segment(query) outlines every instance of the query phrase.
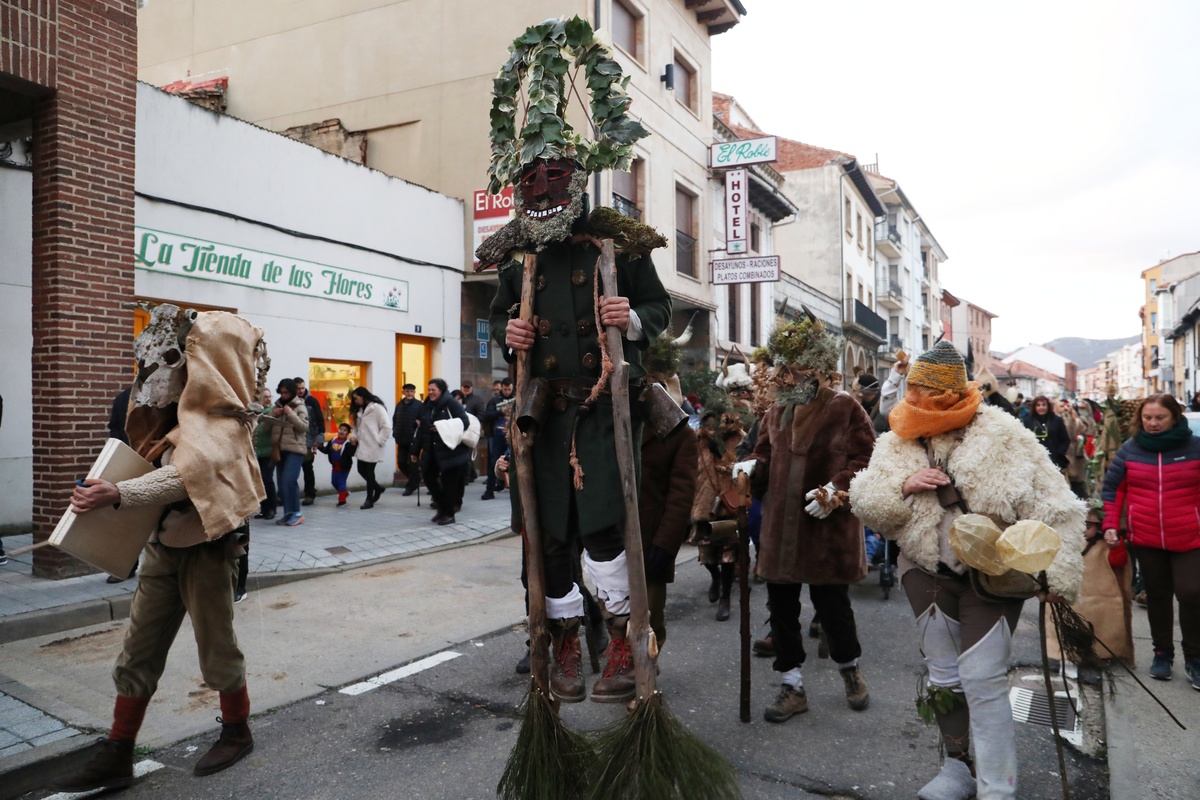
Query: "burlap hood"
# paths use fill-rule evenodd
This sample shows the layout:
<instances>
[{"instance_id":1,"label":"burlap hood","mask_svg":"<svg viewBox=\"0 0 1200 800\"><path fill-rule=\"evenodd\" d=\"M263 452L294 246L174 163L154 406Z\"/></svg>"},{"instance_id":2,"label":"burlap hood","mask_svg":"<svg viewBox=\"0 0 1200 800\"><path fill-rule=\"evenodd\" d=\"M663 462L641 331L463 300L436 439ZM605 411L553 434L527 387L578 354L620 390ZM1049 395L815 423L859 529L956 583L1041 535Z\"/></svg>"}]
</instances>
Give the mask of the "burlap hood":
<instances>
[{"instance_id":1,"label":"burlap hood","mask_svg":"<svg viewBox=\"0 0 1200 800\"><path fill-rule=\"evenodd\" d=\"M265 496L252 442L253 425L245 416L221 416L221 412L243 413L256 398L256 347L264 332L239 316L226 312L200 312L186 340L187 378L178 406L178 424L165 437L175 449L170 463L176 467L202 522L206 537L211 541L230 532L256 511Z\"/></svg>"}]
</instances>

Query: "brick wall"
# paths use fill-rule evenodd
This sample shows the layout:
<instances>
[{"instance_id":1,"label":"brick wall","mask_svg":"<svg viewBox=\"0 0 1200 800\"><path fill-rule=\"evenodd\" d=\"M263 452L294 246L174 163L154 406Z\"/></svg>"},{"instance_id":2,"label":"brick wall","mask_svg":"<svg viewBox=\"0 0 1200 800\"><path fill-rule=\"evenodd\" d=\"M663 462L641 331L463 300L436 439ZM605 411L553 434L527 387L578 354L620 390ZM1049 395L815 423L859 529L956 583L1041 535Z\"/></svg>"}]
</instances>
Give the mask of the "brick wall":
<instances>
[{"instance_id":1,"label":"brick wall","mask_svg":"<svg viewBox=\"0 0 1200 800\"><path fill-rule=\"evenodd\" d=\"M85 473L104 439L110 405L119 385L130 381L132 321L126 304L133 299L134 147L136 76L136 0L6 0L3 8L4 36L0 44L0 72L35 85L39 91L34 114L33 229L33 373L34 541L46 539L66 505L74 480ZM64 577L90 570L51 548L35 550L34 574L43 577Z\"/></svg>"}]
</instances>

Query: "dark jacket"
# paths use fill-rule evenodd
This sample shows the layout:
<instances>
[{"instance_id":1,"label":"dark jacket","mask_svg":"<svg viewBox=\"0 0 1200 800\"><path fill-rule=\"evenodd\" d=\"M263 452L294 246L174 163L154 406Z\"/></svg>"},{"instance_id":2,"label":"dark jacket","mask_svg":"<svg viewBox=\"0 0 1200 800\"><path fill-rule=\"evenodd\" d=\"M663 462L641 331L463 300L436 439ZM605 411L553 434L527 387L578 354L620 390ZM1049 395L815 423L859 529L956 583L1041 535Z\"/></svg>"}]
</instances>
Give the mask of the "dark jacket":
<instances>
[{"instance_id":1,"label":"dark jacket","mask_svg":"<svg viewBox=\"0 0 1200 800\"><path fill-rule=\"evenodd\" d=\"M394 409L392 425L392 436L401 450L411 450L415 444L413 438L423 407L422 401L412 398L399 400Z\"/></svg>"},{"instance_id":2,"label":"dark jacket","mask_svg":"<svg viewBox=\"0 0 1200 800\"><path fill-rule=\"evenodd\" d=\"M498 409L498 404L512 398L512 394L507 398L501 394L494 396L488 400L484 413L481 419L484 434L490 436L496 432L496 423L501 421L501 415Z\"/></svg>"},{"instance_id":3,"label":"dark jacket","mask_svg":"<svg viewBox=\"0 0 1200 800\"><path fill-rule=\"evenodd\" d=\"M477 393L473 391L469 396L465 396L462 405L466 411L482 421L484 415L486 411L487 401Z\"/></svg>"},{"instance_id":4,"label":"dark jacket","mask_svg":"<svg viewBox=\"0 0 1200 800\"><path fill-rule=\"evenodd\" d=\"M131 388L126 388L115 397L113 402L108 426L110 438L116 438L127 444L129 443L125 430L129 403L131 395Z\"/></svg>"},{"instance_id":5,"label":"dark jacket","mask_svg":"<svg viewBox=\"0 0 1200 800\"><path fill-rule=\"evenodd\" d=\"M579 413L583 401L601 373L602 364L596 330L593 288L599 249L590 243L550 243L537 254L537 273L533 312L539 319L539 330L529 356L530 378L545 378L559 384L559 404L552 403L533 443L538 515L543 537L565 543L572 528L586 536L624 522L623 494L617 461L611 395L602 394L590 412ZM649 256L633 257L621 254L616 257L618 294L627 298L640 319L644 336L637 343L623 338L621 352L609 354L612 359L624 358L631 387L639 384L645 375L641 353L670 323L671 301ZM522 263L514 262L500 267L497 293L491 304L490 326L493 338L507 361L515 361L515 353L506 346L506 331L509 320L519 312L523 274ZM583 476L583 490L574 489L570 460L573 441ZM640 422L634 417L634 445L640 440Z\"/></svg>"},{"instance_id":6,"label":"dark jacket","mask_svg":"<svg viewBox=\"0 0 1200 800\"><path fill-rule=\"evenodd\" d=\"M1071 442L1062 419L1051 411L1042 417L1031 413L1023 420L1026 428L1033 432L1040 442L1047 450L1055 466L1064 469L1068 467L1067 452Z\"/></svg>"},{"instance_id":7,"label":"dark jacket","mask_svg":"<svg viewBox=\"0 0 1200 800\"><path fill-rule=\"evenodd\" d=\"M423 404L417 438L420 444L417 450L422 471L427 470L434 462L440 470L447 470L466 465L470 457L470 449L462 444L455 448L448 447L437 433L433 423L457 417L465 428L469 423L465 409L452 397L447 393L442 395L436 402L428 399Z\"/></svg>"},{"instance_id":8,"label":"dark jacket","mask_svg":"<svg viewBox=\"0 0 1200 800\"><path fill-rule=\"evenodd\" d=\"M655 545L675 557L689 532L693 497L695 492L697 465L697 445L695 433L684 423L664 439L649 435L643 443L641 452L642 470L638 502L640 523L644 552L648 553L651 545ZM675 576L673 559L666 581L671 582Z\"/></svg>"},{"instance_id":9,"label":"dark jacket","mask_svg":"<svg viewBox=\"0 0 1200 800\"><path fill-rule=\"evenodd\" d=\"M310 450L318 441L324 441L325 421L320 403L310 392L305 394L304 401L308 416L307 446Z\"/></svg>"}]
</instances>

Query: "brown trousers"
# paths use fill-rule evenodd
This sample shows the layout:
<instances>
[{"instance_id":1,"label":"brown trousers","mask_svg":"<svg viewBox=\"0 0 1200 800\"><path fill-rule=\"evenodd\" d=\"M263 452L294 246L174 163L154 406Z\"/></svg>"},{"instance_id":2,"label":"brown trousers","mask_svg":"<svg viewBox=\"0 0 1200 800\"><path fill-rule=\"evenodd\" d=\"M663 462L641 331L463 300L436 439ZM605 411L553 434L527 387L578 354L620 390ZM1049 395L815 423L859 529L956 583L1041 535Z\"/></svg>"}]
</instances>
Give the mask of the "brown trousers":
<instances>
[{"instance_id":1,"label":"brown trousers","mask_svg":"<svg viewBox=\"0 0 1200 800\"><path fill-rule=\"evenodd\" d=\"M130 620L121 653L112 672L118 695L148 698L155 693L171 646L186 614L190 617L197 645L202 678L209 688L222 692L235 692L245 684L245 662L234 631L233 585L236 577L239 552L235 536L230 535L216 541L185 548L173 548L154 542L148 543L143 553L139 581L130 610Z\"/></svg>"}]
</instances>

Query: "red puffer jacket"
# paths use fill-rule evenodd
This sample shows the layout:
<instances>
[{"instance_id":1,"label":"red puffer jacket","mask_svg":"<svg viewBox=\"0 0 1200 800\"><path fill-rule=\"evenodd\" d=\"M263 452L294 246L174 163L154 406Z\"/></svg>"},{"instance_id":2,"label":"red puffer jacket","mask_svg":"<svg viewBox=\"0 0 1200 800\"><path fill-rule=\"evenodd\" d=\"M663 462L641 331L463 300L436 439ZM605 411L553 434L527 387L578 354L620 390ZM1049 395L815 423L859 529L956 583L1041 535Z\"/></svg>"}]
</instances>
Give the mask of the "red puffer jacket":
<instances>
[{"instance_id":1,"label":"red puffer jacket","mask_svg":"<svg viewBox=\"0 0 1200 800\"><path fill-rule=\"evenodd\" d=\"M1179 553L1200 548L1200 438L1193 435L1188 442L1177 448L1161 453L1152 452L1142 447L1133 439L1127 440L1118 451L1106 474L1102 494L1105 510L1104 530L1118 528L1122 509L1127 509L1127 535L1132 545L1159 548Z\"/></svg>"}]
</instances>

